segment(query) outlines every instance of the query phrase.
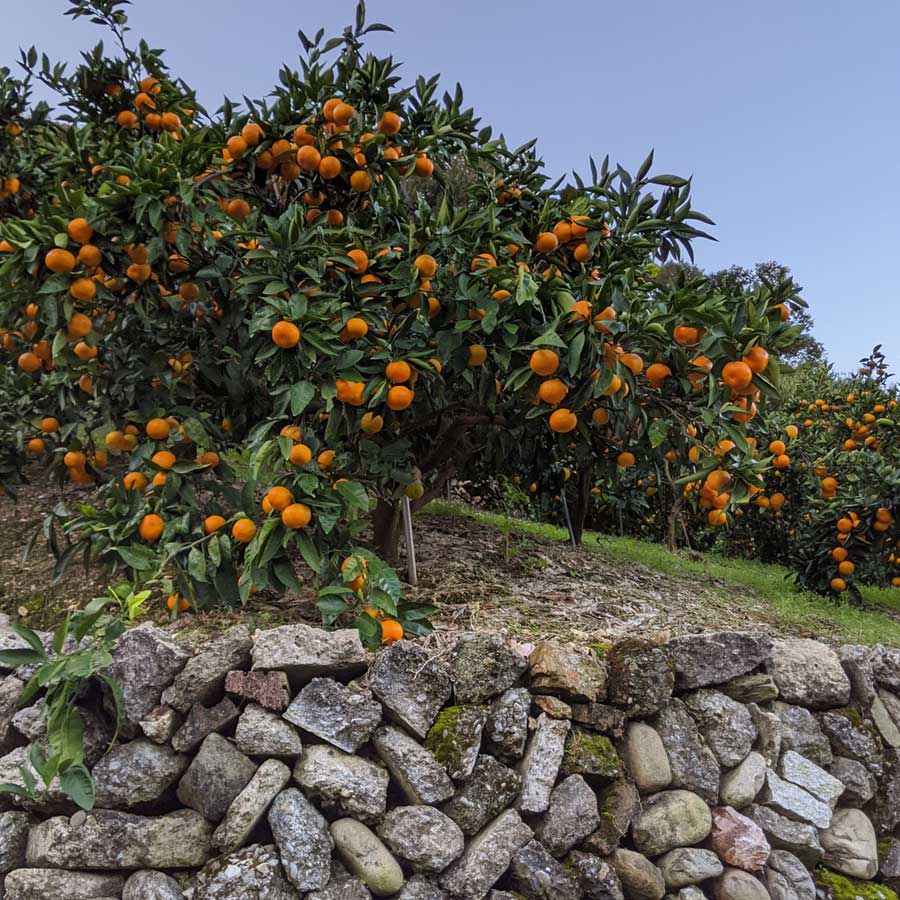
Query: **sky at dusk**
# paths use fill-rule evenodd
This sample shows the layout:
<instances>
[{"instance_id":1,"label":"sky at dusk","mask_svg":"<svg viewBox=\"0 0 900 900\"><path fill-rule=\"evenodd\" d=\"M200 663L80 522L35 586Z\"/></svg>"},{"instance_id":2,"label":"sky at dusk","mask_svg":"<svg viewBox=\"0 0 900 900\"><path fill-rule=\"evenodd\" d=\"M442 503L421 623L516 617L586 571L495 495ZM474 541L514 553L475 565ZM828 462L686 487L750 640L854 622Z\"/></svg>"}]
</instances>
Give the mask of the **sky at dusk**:
<instances>
[{"instance_id":1,"label":"sky at dusk","mask_svg":"<svg viewBox=\"0 0 900 900\"><path fill-rule=\"evenodd\" d=\"M371 48L402 60L405 76L440 73L447 89L459 81L476 112L515 146L533 137L551 175L587 170L587 156L609 157L633 171L653 147L657 170L694 177L694 206L714 218L717 241L696 244L697 263L707 270L774 259L790 267L803 288L816 322L815 333L838 368L846 371L876 343L884 343L894 370L900 368L900 296L895 275L900 254L900 4L894 0L861 0L851 5L808 0L759 0L752 4L706 0L623 2L568 0L563 4L522 0L368 0L369 19L393 25L395 34L372 35ZM269 0L258 4L228 0L135 0L130 12L134 32L166 52L170 68L198 90L202 103L214 110L223 95L263 97L275 82L280 63L297 61L297 29L337 33L354 18L355 0ZM73 60L100 37L96 26L64 18L65 0L3 1L0 65L13 65L20 46L35 45L54 59Z\"/></svg>"}]
</instances>

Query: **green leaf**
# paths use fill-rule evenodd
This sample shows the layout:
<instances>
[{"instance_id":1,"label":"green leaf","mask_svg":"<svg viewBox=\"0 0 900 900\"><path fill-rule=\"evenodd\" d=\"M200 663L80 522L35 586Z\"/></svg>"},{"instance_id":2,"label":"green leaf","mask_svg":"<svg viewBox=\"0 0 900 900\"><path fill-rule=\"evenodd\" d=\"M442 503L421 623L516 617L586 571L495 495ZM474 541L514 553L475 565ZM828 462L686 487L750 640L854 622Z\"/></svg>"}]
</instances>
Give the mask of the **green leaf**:
<instances>
[{"instance_id":1,"label":"green leaf","mask_svg":"<svg viewBox=\"0 0 900 900\"><path fill-rule=\"evenodd\" d=\"M87 769L81 764L74 764L60 774L60 783L63 790L82 810L88 811L93 808L96 800L94 783Z\"/></svg>"},{"instance_id":2,"label":"green leaf","mask_svg":"<svg viewBox=\"0 0 900 900\"><path fill-rule=\"evenodd\" d=\"M39 636L32 629L20 624L14 624L11 629L20 637L37 653L42 657L45 657L45 652L43 644Z\"/></svg>"},{"instance_id":3,"label":"green leaf","mask_svg":"<svg viewBox=\"0 0 900 900\"><path fill-rule=\"evenodd\" d=\"M205 557L201 547L193 547L190 551L188 557L188 574L193 580L204 583L208 581Z\"/></svg>"},{"instance_id":4,"label":"green leaf","mask_svg":"<svg viewBox=\"0 0 900 900\"><path fill-rule=\"evenodd\" d=\"M23 665L39 664L45 661L45 657L36 653L29 649L23 648L3 651L0 651L0 663L6 667L13 668Z\"/></svg>"},{"instance_id":5,"label":"green leaf","mask_svg":"<svg viewBox=\"0 0 900 900\"><path fill-rule=\"evenodd\" d=\"M315 386L309 382L304 381L291 384L289 388L289 393L292 415L297 416L301 414L315 395Z\"/></svg>"},{"instance_id":6,"label":"green leaf","mask_svg":"<svg viewBox=\"0 0 900 900\"><path fill-rule=\"evenodd\" d=\"M311 538L306 534L298 532L296 538L298 547L304 560L311 569L317 573L321 570L322 559Z\"/></svg>"},{"instance_id":7,"label":"green leaf","mask_svg":"<svg viewBox=\"0 0 900 900\"><path fill-rule=\"evenodd\" d=\"M651 447L656 448L660 446L666 439L670 425L669 419L654 419L650 424L647 432Z\"/></svg>"},{"instance_id":8,"label":"green leaf","mask_svg":"<svg viewBox=\"0 0 900 900\"><path fill-rule=\"evenodd\" d=\"M342 481L335 484L338 491L348 502L350 506L366 512L369 507L369 499L368 494L364 486L356 482L348 481Z\"/></svg>"},{"instance_id":9,"label":"green leaf","mask_svg":"<svg viewBox=\"0 0 900 900\"><path fill-rule=\"evenodd\" d=\"M113 551L119 554L125 564L131 568L138 571L143 571L151 568L156 558L155 553L148 548L138 545L125 546L121 545L112 548Z\"/></svg>"}]
</instances>

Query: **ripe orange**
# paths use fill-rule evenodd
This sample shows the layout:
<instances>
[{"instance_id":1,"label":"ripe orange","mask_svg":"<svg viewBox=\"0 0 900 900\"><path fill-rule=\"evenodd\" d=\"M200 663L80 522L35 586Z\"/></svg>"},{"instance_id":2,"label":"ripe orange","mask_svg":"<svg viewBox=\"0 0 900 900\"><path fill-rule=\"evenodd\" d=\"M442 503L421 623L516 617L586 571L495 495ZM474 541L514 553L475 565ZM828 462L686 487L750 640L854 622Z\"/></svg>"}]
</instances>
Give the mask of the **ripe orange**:
<instances>
[{"instance_id":1,"label":"ripe orange","mask_svg":"<svg viewBox=\"0 0 900 900\"><path fill-rule=\"evenodd\" d=\"M728 387L736 390L740 390L749 386L752 382L753 372L750 367L746 362L738 361L732 361L725 364L722 371L722 376L723 380Z\"/></svg>"},{"instance_id":2,"label":"ripe orange","mask_svg":"<svg viewBox=\"0 0 900 900\"><path fill-rule=\"evenodd\" d=\"M847 587L846 581L842 578L836 577L830 580L830 586L832 590L839 593L845 591Z\"/></svg>"},{"instance_id":3,"label":"ripe orange","mask_svg":"<svg viewBox=\"0 0 900 900\"><path fill-rule=\"evenodd\" d=\"M617 465L621 467L626 468L634 466L636 461L634 454L628 451L624 451L619 453L616 459Z\"/></svg>"},{"instance_id":4,"label":"ripe orange","mask_svg":"<svg viewBox=\"0 0 900 900\"><path fill-rule=\"evenodd\" d=\"M426 254L421 254L415 259L413 264L418 271L420 278L431 278L437 273L437 262L433 256Z\"/></svg>"},{"instance_id":5,"label":"ripe orange","mask_svg":"<svg viewBox=\"0 0 900 900\"><path fill-rule=\"evenodd\" d=\"M153 440L162 441L168 438L171 431L171 425L166 419L158 418L152 418L146 424L145 429L148 436Z\"/></svg>"},{"instance_id":6,"label":"ripe orange","mask_svg":"<svg viewBox=\"0 0 900 900\"><path fill-rule=\"evenodd\" d=\"M77 301L86 302L94 298L96 294L96 283L93 279L85 278L79 278L72 282L69 289L72 297Z\"/></svg>"},{"instance_id":7,"label":"ripe orange","mask_svg":"<svg viewBox=\"0 0 900 900\"><path fill-rule=\"evenodd\" d=\"M609 414L607 410L603 408L598 408L593 411L591 419L592 423L596 425L606 425L609 421Z\"/></svg>"},{"instance_id":8,"label":"ripe orange","mask_svg":"<svg viewBox=\"0 0 900 900\"><path fill-rule=\"evenodd\" d=\"M88 361L97 357L98 353L98 348L90 345L83 341L80 341L74 346L73 351L80 361Z\"/></svg>"},{"instance_id":9,"label":"ripe orange","mask_svg":"<svg viewBox=\"0 0 900 900\"><path fill-rule=\"evenodd\" d=\"M78 217L71 220L67 225L67 232L70 238L75 242L81 244L85 244L89 242L93 234L93 228L85 218Z\"/></svg>"},{"instance_id":10,"label":"ripe orange","mask_svg":"<svg viewBox=\"0 0 900 900\"><path fill-rule=\"evenodd\" d=\"M237 220L242 221L247 218L250 212L250 206L248 202L240 197L229 201L225 210L227 215Z\"/></svg>"},{"instance_id":11,"label":"ripe orange","mask_svg":"<svg viewBox=\"0 0 900 900\"><path fill-rule=\"evenodd\" d=\"M836 527L839 533L848 534L853 530L853 523L851 519L843 517L838 520Z\"/></svg>"},{"instance_id":12,"label":"ripe orange","mask_svg":"<svg viewBox=\"0 0 900 900\"><path fill-rule=\"evenodd\" d=\"M151 457L151 462L159 468L165 470L171 469L177 461L175 456L171 451L165 450L160 450Z\"/></svg>"},{"instance_id":13,"label":"ripe orange","mask_svg":"<svg viewBox=\"0 0 900 900\"><path fill-rule=\"evenodd\" d=\"M296 156L297 162L304 171L310 172L317 171L321 160L321 155L315 147L305 143L297 152Z\"/></svg>"},{"instance_id":14,"label":"ripe orange","mask_svg":"<svg viewBox=\"0 0 900 900\"><path fill-rule=\"evenodd\" d=\"M646 376L651 385L656 388L661 387L665 379L671 376L672 372L669 366L661 363L653 363L647 369Z\"/></svg>"},{"instance_id":15,"label":"ripe orange","mask_svg":"<svg viewBox=\"0 0 900 900\"><path fill-rule=\"evenodd\" d=\"M19 355L17 362L18 367L23 371L31 373L38 371L41 367L41 362L39 358L34 352L26 351Z\"/></svg>"},{"instance_id":16,"label":"ripe orange","mask_svg":"<svg viewBox=\"0 0 900 900\"><path fill-rule=\"evenodd\" d=\"M300 529L306 527L311 520L311 511L308 506L302 503L294 503L285 507L281 514L281 520L286 527L293 529Z\"/></svg>"},{"instance_id":17,"label":"ripe orange","mask_svg":"<svg viewBox=\"0 0 900 900\"><path fill-rule=\"evenodd\" d=\"M284 320L276 323L273 327L271 333L272 339L275 344L282 348L287 349L295 347L299 342L301 338L301 333L298 327L294 323Z\"/></svg>"},{"instance_id":18,"label":"ripe orange","mask_svg":"<svg viewBox=\"0 0 900 900\"><path fill-rule=\"evenodd\" d=\"M318 172L323 179L330 180L339 176L342 168L340 161L337 157L331 156L325 156L320 161L318 167Z\"/></svg>"},{"instance_id":19,"label":"ripe orange","mask_svg":"<svg viewBox=\"0 0 900 900\"><path fill-rule=\"evenodd\" d=\"M155 514L149 514L144 516L139 525L139 534L142 539L149 543L154 543L158 541L164 530L164 522L162 518Z\"/></svg>"},{"instance_id":20,"label":"ripe orange","mask_svg":"<svg viewBox=\"0 0 900 900\"><path fill-rule=\"evenodd\" d=\"M402 125L402 121L400 117L397 113L390 111L385 111L382 115L377 126L377 130L381 133L388 136L392 136L398 133Z\"/></svg>"},{"instance_id":21,"label":"ripe orange","mask_svg":"<svg viewBox=\"0 0 900 900\"><path fill-rule=\"evenodd\" d=\"M250 519L246 517L241 517L234 524L231 531L233 537L238 541L242 543L249 543L255 535L257 529L255 523Z\"/></svg>"},{"instance_id":22,"label":"ripe orange","mask_svg":"<svg viewBox=\"0 0 900 900\"><path fill-rule=\"evenodd\" d=\"M395 620L391 619L385 619L381 624L382 642L390 644L403 639L404 634L404 630L401 624Z\"/></svg>"},{"instance_id":23,"label":"ripe orange","mask_svg":"<svg viewBox=\"0 0 900 900\"><path fill-rule=\"evenodd\" d=\"M549 376L554 374L557 370L559 366L559 357L553 350L545 349L539 349L534 351L531 355L529 364L532 371L541 376Z\"/></svg>"},{"instance_id":24,"label":"ripe orange","mask_svg":"<svg viewBox=\"0 0 900 900\"><path fill-rule=\"evenodd\" d=\"M400 384L389 389L387 393L386 403L389 408L395 411L400 411L409 407L413 401L414 397L414 392L410 389Z\"/></svg>"},{"instance_id":25,"label":"ripe orange","mask_svg":"<svg viewBox=\"0 0 900 900\"><path fill-rule=\"evenodd\" d=\"M396 361L387 364L385 368L385 376L388 381L397 384L401 384L408 381L412 373L409 364L403 361Z\"/></svg>"},{"instance_id":26,"label":"ripe orange","mask_svg":"<svg viewBox=\"0 0 900 900\"><path fill-rule=\"evenodd\" d=\"M468 362L469 366L476 367L483 365L487 358L488 354L487 348L483 345L479 344L472 344L469 348L469 358Z\"/></svg>"},{"instance_id":27,"label":"ripe orange","mask_svg":"<svg viewBox=\"0 0 900 900\"><path fill-rule=\"evenodd\" d=\"M765 349L759 346L755 346L743 357L743 361L751 370L754 374L761 374L767 367L769 360L769 354Z\"/></svg>"},{"instance_id":28,"label":"ripe orange","mask_svg":"<svg viewBox=\"0 0 900 900\"><path fill-rule=\"evenodd\" d=\"M36 437L30 439L27 443L27 449L33 453L41 453L45 451L46 447L45 442L40 438Z\"/></svg>"},{"instance_id":29,"label":"ripe orange","mask_svg":"<svg viewBox=\"0 0 900 900\"><path fill-rule=\"evenodd\" d=\"M52 272L57 273L72 271L75 267L76 263L76 258L72 253L65 249L55 248L47 253L44 259L45 266Z\"/></svg>"},{"instance_id":30,"label":"ripe orange","mask_svg":"<svg viewBox=\"0 0 900 900\"><path fill-rule=\"evenodd\" d=\"M781 440L774 440L769 443L768 449L769 453L776 456L784 454L786 451L786 445Z\"/></svg>"},{"instance_id":31,"label":"ripe orange","mask_svg":"<svg viewBox=\"0 0 900 900\"><path fill-rule=\"evenodd\" d=\"M691 346L699 342L700 338L699 329L690 326L680 325L674 329L673 336L676 343L682 346Z\"/></svg>"},{"instance_id":32,"label":"ripe orange","mask_svg":"<svg viewBox=\"0 0 900 900\"><path fill-rule=\"evenodd\" d=\"M330 469L333 465L336 452L329 449L321 452L316 458L318 466L324 471Z\"/></svg>"},{"instance_id":33,"label":"ripe orange","mask_svg":"<svg viewBox=\"0 0 900 900\"><path fill-rule=\"evenodd\" d=\"M294 445L290 452L289 457L290 462L295 465L304 465L311 461L312 455L310 448L304 444L300 443Z\"/></svg>"},{"instance_id":34,"label":"ripe orange","mask_svg":"<svg viewBox=\"0 0 900 900\"><path fill-rule=\"evenodd\" d=\"M551 405L557 405L564 399L568 392L568 387L564 382L559 379L553 378L542 382L538 390L538 396L542 401Z\"/></svg>"},{"instance_id":35,"label":"ripe orange","mask_svg":"<svg viewBox=\"0 0 900 900\"><path fill-rule=\"evenodd\" d=\"M86 244L81 247L77 256L77 261L88 268L94 268L100 265L102 258L101 251L95 246L90 244Z\"/></svg>"},{"instance_id":36,"label":"ripe orange","mask_svg":"<svg viewBox=\"0 0 900 900\"><path fill-rule=\"evenodd\" d=\"M351 339L358 339L364 337L368 333L369 327L367 323L362 318L356 317L352 317L346 323L343 330L347 337Z\"/></svg>"},{"instance_id":37,"label":"ripe orange","mask_svg":"<svg viewBox=\"0 0 900 900\"><path fill-rule=\"evenodd\" d=\"M54 417L46 417L41 420L40 429L43 433L47 434L54 433L59 430L59 421Z\"/></svg>"},{"instance_id":38,"label":"ripe orange","mask_svg":"<svg viewBox=\"0 0 900 900\"><path fill-rule=\"evenodd\" d=\"M376 434L382 430L384 422L383 418L379 415L368 412L362 416L360 427L363 432L369 434Z\"/></svg>"},{"instance_id":39,"label":"ripe orange","mask_svg":"<svg viewBox=\"0 0 900 900\"><path fill-rule=\"evenodd\" d=\"M365 170L357 170L352 173L350 177L350 186L352 190L358 193L364 193L369 191L372 183L370 175ZM329 222L329 224L340 224L340 222ZM333 211L328 211L330 216ZM342 220L343 216L338 212Z\"/></svg>"},{"instance_id":40,"label":"ripe orange","mask_svg":"<svg viewBox=\"0 0 900 900\"><path fill-rule=\"evenodd\" d=\"M347 256L355 263L354 274L361 275L367 271L369 263L369 259L365 251L355 248L348 251Z\"/></svg>"},{"instance_id":41,"label":"ripe orange","mask_svg":"<svg viewBox=\"0 0 900 900\"><path fill-rule=\"evenodd\" d=\"M562 407L555 410L549 417L549 426L551 430L557 433L567 433L573 431L577 426L577 416L566 408Z\"/></svg>"},{"instance_id":42,"label":"ripe orange","mask_svg":"<svg viewBox=\"0 0 900 900\"><path fill-rule=\"evenodd\" d=\"M557 249L559 245L559 241L556 235L552 232L541 232L536 238L534 246L536 252L544 254L552 252Z\"/></svg>"},{"instance_id":43,"label":"ripe orange","mask_svg":"<svg viewBox=\"0 0 900 900\"><path fill-rule=\"evenodd\" d=\"M291 491L287 488L283 486L274 486L265 494L266 498L273 509L281 512L293 503L293 497Z\"/></svg>"},{"instance_id":44,"label":"ripe orange","mask_svg":"<svg viewBox=\"0 0 900 900\"><path fill-rule=\"evenodd\" d=\"M222 515L213 514L205 518L203 522L203 529L206 534L211 534L222 528L226 524L226 520Z\"/></svg>"}]
</instances>

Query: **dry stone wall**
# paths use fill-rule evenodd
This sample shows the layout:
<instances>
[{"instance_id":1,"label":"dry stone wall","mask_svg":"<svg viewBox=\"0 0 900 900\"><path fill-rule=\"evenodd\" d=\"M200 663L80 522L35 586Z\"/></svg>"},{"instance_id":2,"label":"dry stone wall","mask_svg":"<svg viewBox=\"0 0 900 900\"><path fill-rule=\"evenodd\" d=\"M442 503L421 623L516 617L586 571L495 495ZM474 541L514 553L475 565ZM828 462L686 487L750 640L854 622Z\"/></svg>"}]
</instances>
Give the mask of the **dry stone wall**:
<instances>
[{"instance_id":1,"label":"dry stone wall","mask_svg":"<svg viewBox=\"0 0 900 900\"><path fill-rule=\"evenodd\" d=\"M492 633L465 634L438 659L420 644L402 641L369 656L354 631L327 632L298 623L252 634L239 625L191 656L163 630L146 623L121 637L111 670L122 687L126 720L118 744L106 753L110 720L102 696L84 698L86 749L97 791L97 808L78 812L55 784L35 800L0 799L0 898L7 900L333 900L514 900L896 900L900 870L900 650L829 646L811 640L773 640L759 633L698 634L660 643L638 640L582 648L545 642L523 649ZM17 781L31 743L45 740L41 702L20 711L15 702L26 672L0 672L0 781Z\"/></svg>"}]
</instances>

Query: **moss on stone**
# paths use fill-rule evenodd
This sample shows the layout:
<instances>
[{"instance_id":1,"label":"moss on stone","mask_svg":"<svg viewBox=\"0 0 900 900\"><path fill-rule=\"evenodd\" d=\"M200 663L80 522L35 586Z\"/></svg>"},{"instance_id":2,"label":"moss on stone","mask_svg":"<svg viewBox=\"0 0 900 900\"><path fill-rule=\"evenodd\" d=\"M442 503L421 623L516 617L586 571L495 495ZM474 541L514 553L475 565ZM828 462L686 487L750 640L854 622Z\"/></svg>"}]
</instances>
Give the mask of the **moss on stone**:
<instances>
[{"instance_id":1,"label":"moss on stone","mask_svg":"<svg viewBox=\"0 0 900 900\"><path fill-rule=\"evenodd\" d=\"M588 732L581 729L573 729L566 742L562 766L562 770L566 775L579 774L586 776L597 776L607 779L616 779L621 773L621 762L613 745L608 737Z\"/></svg>"},{"instance_id":2,"label":"moss on stone","mask_svg":"<svg viewBox=\"0 0 900 900\"><path fill-rule=\"evenodd\" d=\"M598 658L603 659L608 655L613 645L609 642L594 642L589 645L589 648Z\"/></svg>"},{"instance_id":3,"label":"moss on stone","mask_svg":"<svg viewBox=\"0 0 900 900\"><path fill-rule=\"evenodd\" d=\"M427 735L425 746L444 767L453 767L459 763L461 755L461 746L459 730L459 726L464 710L461 706L446 707L439 715Z\"/></svg>"},{"instance_id":4,"label":"moss on stone","mask_svg":"<svg viewBox=\"0 0 900 900\"><path fill-rule=\"evenodd\" d=\"M822 867L815 871L815 884L824 891L830 900L898 900L897 893L885 886L874 882L861 881L849 878L827 869Z\"/></svg>"}]
</instances>

